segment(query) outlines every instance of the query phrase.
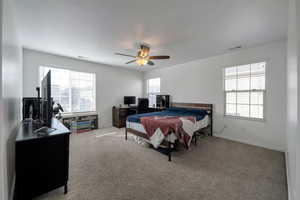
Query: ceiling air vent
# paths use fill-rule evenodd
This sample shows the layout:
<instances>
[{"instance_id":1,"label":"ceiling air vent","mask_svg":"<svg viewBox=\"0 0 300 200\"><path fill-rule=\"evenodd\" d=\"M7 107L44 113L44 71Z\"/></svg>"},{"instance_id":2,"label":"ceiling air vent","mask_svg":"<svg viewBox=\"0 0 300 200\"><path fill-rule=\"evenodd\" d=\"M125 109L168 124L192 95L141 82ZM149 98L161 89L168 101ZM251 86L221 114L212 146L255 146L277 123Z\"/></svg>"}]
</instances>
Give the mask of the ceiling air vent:
<instances>
[{"instance_id":1,"label":"ceiling air vent","mask_svg":"<svg viewBox=\"0 0 300 200\"><path fill-rule=\"evenodd\" d=\"M227 49L231 51L242 49L243 47L240 45L238 46L237 46Z\"/></svg>"},{"instance_id":2,"label":"ceiling air vent","mask_svg":"<svg viewBox=\"0 0 300 200\"><path fill-rule=\"evenodd\" d=\"M82 56L78 56L79 59L88 59L88 57Z\"/></svg>"}]
</instances>

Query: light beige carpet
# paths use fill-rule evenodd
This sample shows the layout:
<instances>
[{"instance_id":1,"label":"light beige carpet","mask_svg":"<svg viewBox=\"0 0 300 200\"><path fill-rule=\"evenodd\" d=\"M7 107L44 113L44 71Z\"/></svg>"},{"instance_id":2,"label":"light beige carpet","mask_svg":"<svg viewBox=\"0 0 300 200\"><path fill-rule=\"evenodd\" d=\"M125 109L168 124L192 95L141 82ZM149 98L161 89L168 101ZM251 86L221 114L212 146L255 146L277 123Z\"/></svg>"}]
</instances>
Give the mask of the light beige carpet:
<instances>
[{"instance_id":1,"label":"light beige carpet","mask_svg":"<svg viewBox=\"0 0 300 200\"><path fill-rule=\"evenodd\" d=\"M143 145L137 144L132 136L125 142L124 135L124 129L109 128L87 133L83 133L71 136L70 149L70 165L69 194L63 195L63 187L41 196L36 199L87 200L140 200L144 199L149 200L155 199L170 200L246 200L287 200L287 188L283 153L218 138L210 137L199 140L198 145L192 147L190 151L183 150L173 153L173 162L168 162L166 156Z\"/></svg>"}]
</instances>

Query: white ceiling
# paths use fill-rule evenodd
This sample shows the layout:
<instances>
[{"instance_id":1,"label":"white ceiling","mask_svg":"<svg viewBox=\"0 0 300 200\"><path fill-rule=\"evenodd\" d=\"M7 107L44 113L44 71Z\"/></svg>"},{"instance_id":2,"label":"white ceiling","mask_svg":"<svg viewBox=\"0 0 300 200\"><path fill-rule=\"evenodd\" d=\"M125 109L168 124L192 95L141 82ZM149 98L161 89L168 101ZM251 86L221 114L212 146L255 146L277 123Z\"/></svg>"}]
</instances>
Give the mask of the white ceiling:
<instances>
[{"instance_id":1,"label":"white ceiling","mask_svg":"<svg viewBox=\"0 0 300 200\"><path fill-rule=\"evenodd\" d=\"M135 55L138 43L145 42L151 45L151 55L167 54L171 56L170 60L155 61L155 67L164 67L182 63L193 60L226 53L229 48L239 45L250 47L274 41L285 39L287 30L288 0L153 0L149 1L143 0L16 0L20 31L21 41L24 47L28 48L71 57L86 56L91 61L107 64L145 70L154 68L149 66L139 68L136 64L124 65L128 58L114 55L114 51Z\"/></svg>"}]
</instances>

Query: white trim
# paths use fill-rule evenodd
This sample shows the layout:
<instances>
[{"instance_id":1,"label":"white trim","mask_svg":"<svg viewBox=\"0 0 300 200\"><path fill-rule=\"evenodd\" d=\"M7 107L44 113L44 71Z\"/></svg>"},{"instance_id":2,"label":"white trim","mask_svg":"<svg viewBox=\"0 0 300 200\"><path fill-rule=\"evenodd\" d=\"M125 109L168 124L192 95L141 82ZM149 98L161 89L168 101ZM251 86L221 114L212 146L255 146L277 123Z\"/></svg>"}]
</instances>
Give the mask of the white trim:
<instances>
[{"instance_id":1,"label":"white trim","mask_svg":"<svg viewBox=\"0 0 300 200\"><path fill-rule=\"evenodd\" d=\"M44 72L43 68L50 68L50 71L52 67L53 68L59 70L64 70L69 72L67 73L80 73L89 74L93 76L93 92L92 96L94 97L94 107L96 112L97 102L97 94L96 96L97 85L96 81L97 81L96 73L94 72L86 72L75 70L69 68L57 67L56 66L54 67L51 65L40 65L39 68L39 75L38 79L41 87L41 80L43 77L45 73ZM69 93L71 98L69 98L69 103L71 111L72 109L72 91L70 86L69 89ZM69 83L71 83L71 76L69 76ZM92 110L90 111L81 111L84 112L95 112ZM52 90L52 86L51 84L51 88ZM41 76L42 74L43 76Z\"/></svg>"},{"instance_id":2,"label":"white trim","mask_svg":"<svg viewBox=\"0 0 300 200\"><path fill-rule=\"evenodd\" d=\"M227 118L242 120L256 121L259 122L266 122L266 119L264 118L254 118L250 117L236 116L232 115L224 114L224 117Z\"/></svg>"},{"instance_id":3,"label":"white trim","mask_svg":"<svg viewBox=\"0 0 300 200\"><path fill-rule=\"evenodd\" d=\"M160 77L156 77L154 78L150 78L146 80L146 95L149 100L149 96L151 95L155 95L155 96L160 94L161 92L161 79ZM159 92L149 92L149 81L154 79L159 79ZM153 107L153 105L149 103L149 107ZM155 108L156 106L156 101L154 106Z\"/></svg>"},{"instance_id":4,"label":"white trim","mask_svg":"<svg viewBox=\"0 0 300 200\"><path fill-rule=\"evenodd\" d=\"M2 141L3 141L4 134L1 134L0 137L0 177L3 177L0 180L0 199L5 199L5 183L6 179L5 178L5 174L6 174L4 170L5 170L4 164L5 166L6 162L4 162L4 145ZM2 99L0 99L0 107L2 107ZM1 125L0 129L1 133L3 133L3 129ZM0 116L1 122L2 120L2 113L1 111ZM1 96L0 98L2 98Z\"/></svg>"},{"instance_id":5,"label":"white trim","mask_svg":"<svg viewBox=\"0 0 300 200\"><path fill-rule=\"evenodd\" d=\"M159 87L160 89L158 93L162 92L161 91L161 78L160 77L156 77L154 78L150 78L146 80L147 85L145 86L147 86L146 91L147 94L156 93L158 92L149 92L149 81L153 79L159 79Z\"/></svg>"},{"instance_id":6,"label":"white trim","mask_svg":"<svg viewBox=\"0 0 300 200\"><path fill-rule=\"evenodd\" d=\"M13 200L14 199L14 195L16 180L16 175L14 172L14 175L11 187L10 186L11 190L9 195L11 196L9 196L10 200Z\"/></svg>"},{"instance_id":7,"label":"white trim","mask_svg":"<svg viewBox=\"0 0 300 200\"><path fill-rule=\"evenodd\" d=\"M266 90L248 90L244 91L244 90L242 91L235 91L236 95L236 99L237 97L237 93L240 92L250 92L248 93L255 92L263 92L263 118L260 118L246 117L234 115L226 114L226 104L227 106L226 97L226 93L232 91L224 91L224 110L223 115L224 117L228 117L238 119L254 121L259 121L264 122L268 121L266 119ZM260 104L244 104L249 106L254 105L262 105ZM251 94L250 93L249 98L251 98ZM244 105L242 104L235 104L238 105ZM230 104L232 103L227 103Z\"/></svg>"},{"instance_id":8,"label":"white trim","mask_svg":"<svg viewBox=\"0 0 300 200\"><path fill-rule=\"evenodd\" d=\"M287 184L288 196L288 200L294 200L294 196L292 188L289 186L291 186L291 182L289 181L291 181L290 176L289 168L288 155L286 151L285 153L285 162L286 172Z\"/></svg>"},{"instance_id":9,"label":"white trim","mask_svg":"<svg viewBox=\"0 0 300 200\"><path fill-rule=\"evenodd\" d=\"M217 137L238 142L240 143L252 145L257 147L261 147L267 149L273 150L281 152L284 152L284 148L283 150L279 145L265 144L258 143L254 141L241 139L242 138L238 138L234 136L227 135L221 134L216 133L218 132L214 132L214 137Z\"/></svg>"},{"instance_id":10,"label":"white trim","mask_svg":"<svg viewBox=\"0 0 300 200\"><path fill-rule=\"evenodd\" d=\"M241 64L228 66L224 66L222 67L223 77L223 116L225 117L229 117L233 119L238 119L245 120L256 121L265 122L266 120L266 83L267 85L266 76L267 73L266 73L268 66L268 59L264 59L264 60L257 61L253 61L246 64ZM251 65L254 64L258 63L262 63L263 61L265 64L265 74L264 72L265 80L265 89L259 89L239 90L230 90L226 91L225 88L225 80L226 82L225 75L225 70L226 68L243 66L244 65L250 65L250 83L248 84L251 84ZM250 117L250 113L249 112L249 117L244 117L235 115L231 115L226 113L226 104L227 106L226 98L226 94L232 92L236 93L236 99L237 97L237 93L242 92L249 92L249 110L251 106L252 105L254 105L254 104L251 104L250 97L251 99L251 92L263 92L263 118L256 118ZM236 101L235 105L238 105ZM237 77L236 80L238 80Z\"/></svg>"}]
</instances>

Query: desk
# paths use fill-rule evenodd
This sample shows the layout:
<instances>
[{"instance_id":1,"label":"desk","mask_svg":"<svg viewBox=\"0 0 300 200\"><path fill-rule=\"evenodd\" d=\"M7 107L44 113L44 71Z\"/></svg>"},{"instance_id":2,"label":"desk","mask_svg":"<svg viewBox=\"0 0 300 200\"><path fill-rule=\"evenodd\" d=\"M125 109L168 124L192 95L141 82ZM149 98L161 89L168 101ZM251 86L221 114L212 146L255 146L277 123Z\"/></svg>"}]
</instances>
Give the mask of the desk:
<instances>
[{"instance_id":1,"label":"desk","mask_svg":"<svg viewBox=\"0 0 300 200\"><path fill-rule=\"evenodd\" d=\"M17 134L15 150L16 158L16 180L15 199L27 200L62 186L65 188L65 193L67 193L67 188L69 165L69 137L70 131L57 119L53 118L51 127L57 129L46 136L40 136L34 132L39 126L31 122L22 122Z\"/></svg>"}]
</instances>

